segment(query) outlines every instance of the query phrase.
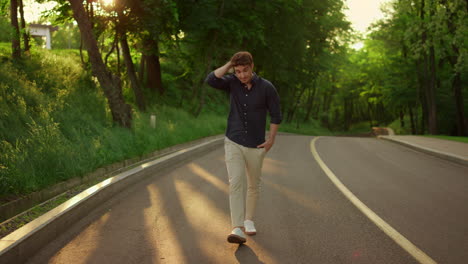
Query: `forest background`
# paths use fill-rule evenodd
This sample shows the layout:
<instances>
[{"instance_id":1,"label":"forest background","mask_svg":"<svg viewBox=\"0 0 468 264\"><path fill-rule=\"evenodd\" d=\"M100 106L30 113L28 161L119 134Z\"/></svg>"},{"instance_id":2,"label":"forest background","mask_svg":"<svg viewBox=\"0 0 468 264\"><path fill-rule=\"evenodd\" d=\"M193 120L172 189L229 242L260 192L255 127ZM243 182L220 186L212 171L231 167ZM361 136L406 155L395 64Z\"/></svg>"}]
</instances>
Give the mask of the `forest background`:
<instances>
[{"instance_id":1,"label":"forest background","mask_svg":"<svg viewBox=\"0 0 468 264\"><path fill-rule=\"evenodd\" d=\"M44 40L30 37L24 18L24 0L0 0L0 196L4 201L89 172L107 164L201 137L224 133L229 96L204 84L205 75L224 63L238 50L249 50L254 56L256 73L272 82L280 94L283 116L282 131L315 135L350 134L369 130L375 126L391 126L398 134L423 134L468 136L467 78L468 8L465 0L392 0L384 9L386 17L372 25L372 30L365 38L352 30L344 14L343 0L260 0L256 1L240 0L55 0L55 7L47 11L39 23L48 23L59 28L53 34L52 51L41 49ZM149 123L151 114L157 115L156 130ZM364 43L361 49L351 48L357 40Z\"/></svg>"}]
</instances>

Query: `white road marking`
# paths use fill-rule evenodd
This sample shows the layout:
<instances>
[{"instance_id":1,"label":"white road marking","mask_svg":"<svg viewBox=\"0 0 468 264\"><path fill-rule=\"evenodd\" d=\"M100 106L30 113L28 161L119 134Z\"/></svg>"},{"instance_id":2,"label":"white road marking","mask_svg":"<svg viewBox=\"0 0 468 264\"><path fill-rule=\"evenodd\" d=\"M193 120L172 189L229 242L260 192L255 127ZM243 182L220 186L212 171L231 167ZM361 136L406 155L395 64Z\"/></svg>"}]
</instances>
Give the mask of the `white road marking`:
<instances>
[{"instance_id":1,"label":"white road marking","mask_svg":"<svg viewBox=\"0 0 468 264\"><path fill-rule=\"evenodd\" d=\"M322 160L319 155L315 147L315 143L319 137L315 137L311 142L311 151L314 157L319 165L329 178L344 195L365 215L385 233L391 238L418 261L423 264L433 264L437 263L430 257L412 243L387 223L363 203L340 181Z\"/></svg>"}]
</instances>

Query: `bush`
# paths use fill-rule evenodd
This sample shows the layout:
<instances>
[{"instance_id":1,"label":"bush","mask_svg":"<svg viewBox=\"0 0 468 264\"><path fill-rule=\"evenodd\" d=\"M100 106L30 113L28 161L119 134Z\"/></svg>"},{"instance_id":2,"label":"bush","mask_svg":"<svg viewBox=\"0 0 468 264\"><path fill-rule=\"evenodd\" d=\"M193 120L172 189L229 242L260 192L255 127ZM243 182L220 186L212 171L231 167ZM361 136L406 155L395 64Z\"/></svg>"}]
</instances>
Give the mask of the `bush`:
<instances>
[{"instance_id":1,"label":"bush","mask_svg":"<svg viewBox=\"0 0 468 264\"><path fill-rule=\"evenodd\" d=\"M12 26L11 28L10 22L7 16L5 15L0 14L0 42L7 42L11 40L10 37L11 39Z\"/></svg>"}]
</instances>

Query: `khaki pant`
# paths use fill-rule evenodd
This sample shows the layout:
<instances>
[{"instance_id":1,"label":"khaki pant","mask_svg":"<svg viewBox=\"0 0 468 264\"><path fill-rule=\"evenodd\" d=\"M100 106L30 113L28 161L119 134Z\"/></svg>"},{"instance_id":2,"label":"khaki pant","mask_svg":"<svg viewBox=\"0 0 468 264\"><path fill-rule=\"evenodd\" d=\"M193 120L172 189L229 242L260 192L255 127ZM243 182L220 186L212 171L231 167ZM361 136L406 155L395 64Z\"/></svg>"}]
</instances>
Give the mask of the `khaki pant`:
<instances>
[{"instance_id":1,"label":"khaki pant","mask_svg":"<svg viewBox=\"0 0 468 264\"><path fill-rule=\"evenodd\" d=\"M229 180L229 195L232 225L233 227L244 226L244 220L253 220L255 210L260 189L262 164L266 153L264 148L248 148L238 144L225 137L225 158Z\"/></svg>"}]
</instances>

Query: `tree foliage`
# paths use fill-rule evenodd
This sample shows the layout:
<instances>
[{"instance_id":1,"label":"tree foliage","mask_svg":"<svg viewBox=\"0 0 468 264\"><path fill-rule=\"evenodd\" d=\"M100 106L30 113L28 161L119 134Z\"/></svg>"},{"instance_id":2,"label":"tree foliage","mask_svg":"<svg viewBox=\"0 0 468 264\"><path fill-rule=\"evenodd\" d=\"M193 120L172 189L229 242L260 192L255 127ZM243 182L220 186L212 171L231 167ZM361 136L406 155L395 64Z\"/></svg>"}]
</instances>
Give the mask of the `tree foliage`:
<instances>
[{"instance_id":1,"label":"tree foliage","mask_svg":"<svg viewBox=\"0 0 468 264\"><path fill-rule=\"evenodd\" d=\"M468 23L466 1L422 0L395 0L387 9L388 19L380 21L374 25L373 30L365 42L364 48L358 51L351 51L348 56L351 68L356 69L351 78L341 78L345 81L341 86L358 87L349 89L342 96L354 98L355 105L362 109L367 107L367 111L362 111L351 113L359 120L366 119L370 121L370 125L385 125L398 118L405 127L405 115L410 121L407 125L412 133L448 134L466 136L468 121L466 117L468 89L463 84L467 82L467 50L468 36L466 32ZM334 103L335 107L340 109L341 100L337 98ZM346 111L337 111L346 117ZM359 91L359 96L353 91ZM345 65L348 72L350 67Z\"/></svg>"},{"instance_id":2,"label":"tree foliage","mask_svg":"<svg viewBox=\"0 0 468 264\"><path fill-rule=\"evenodd\" d=\"M415 133L467 135L466 107L467 57L467 3L463 0L394 0L386 7L387 18L375 23L361 50L353 50L348 44L355 38L343 13L344 0L260 0L256 1L240 0L115 0L111 6L100 0L81 1L90 21L101 57L111 73L123 80L125 99L144 111L146 103L171 104L187 109L196 116L205 111L218 111L226 101L226 97L207 87L203 80L209 72L227 61L232 54L240 50L248 50L254 55L256 72L274 83L279 92L286 122L295 122L298 126L314 118L330 129L348 130L355 124L365 122L371 126L386 125L398 119ZM46 15L54 24L69 25L55 36L61 40L73 35L73 14L68 0L54 0L59 4ZM59 42L61 47L79 46L84 49L87 43L70 40ZM85 67L89 64L82 56Z\"/></svg>"}]
</instances>

